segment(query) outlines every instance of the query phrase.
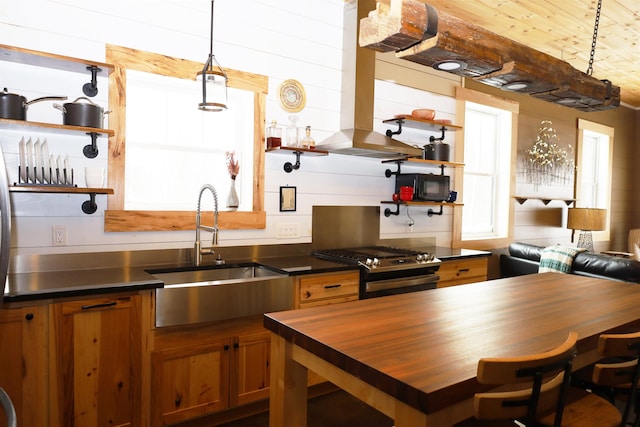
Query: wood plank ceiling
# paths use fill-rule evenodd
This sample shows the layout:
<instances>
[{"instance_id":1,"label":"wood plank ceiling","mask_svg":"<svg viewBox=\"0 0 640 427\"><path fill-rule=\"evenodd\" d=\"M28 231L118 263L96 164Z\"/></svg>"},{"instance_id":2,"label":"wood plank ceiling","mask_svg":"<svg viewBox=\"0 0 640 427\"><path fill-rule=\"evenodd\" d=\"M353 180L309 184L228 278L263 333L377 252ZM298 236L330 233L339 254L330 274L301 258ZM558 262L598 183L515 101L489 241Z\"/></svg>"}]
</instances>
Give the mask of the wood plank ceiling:
<instances>
[{"instance_id":1,"label":"wood plank ceiling","mask_svg":"<svg viewBox=\"0 0 640 427\"><path fill-rule=\"evenodd\" d=\"M578 70L587 72L598 0L420 0L433 6L437 9L474 24L507 38L528 45L534 49L566 61ZM593 77L600 79L607 79L621 88L621 102L633 108L640 109L640 28L640 0L602 0L602 4L595 58L593 66Z\"/></svg>"}]
</instances>

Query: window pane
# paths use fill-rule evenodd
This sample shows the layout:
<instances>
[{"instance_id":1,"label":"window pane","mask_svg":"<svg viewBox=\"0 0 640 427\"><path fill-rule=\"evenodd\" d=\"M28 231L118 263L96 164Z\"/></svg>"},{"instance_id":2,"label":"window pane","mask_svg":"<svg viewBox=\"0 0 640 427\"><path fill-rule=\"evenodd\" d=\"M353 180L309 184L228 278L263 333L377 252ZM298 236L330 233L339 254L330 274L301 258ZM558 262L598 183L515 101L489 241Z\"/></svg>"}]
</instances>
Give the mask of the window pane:
<instances>
[{"instance_id":1,"label":"window pane","mask_svg":"<svg viewBox=\"0 0 640 427\"><path fill-rule=\"evenodd\" d=\"M236 189L240 198L240 210L252 210L253 152L253 92L229 88L228 110L216 113L204 112L197 109L201 91L199 82L127 70L127 129L125 179L125 210L195 210L198 192L203 184L210 183L216 188L220 211L226 207L225 203L231 184L230 176L226 166L226 151L233 151L240 164L240 173L236 179Z\"/></svg>"},{"instance_id":2,"label":"window pane","mask_svg":"<svg viewBox=\"0 0 640 427\"><path fill-rule=\"evenodd\" d=\"M470 102L466 102L465 120L464 171L464 203L462 217L462 240L468 240L506 237L508 232L509 186L511 175L511 112Z\"/></svg>"},{"instance_id":3,"label":"window pane","mask_svg":"<svg viewBox=\"0 0 640 427\"><path fill-rule=\"evenodd\" d=\"M479 233L484 235L493 232L493 204L489 202L493 197L493 191L494 185L492 176L482 175L466 174L464 186L465 190L465 203L463 219L463 228L466 233L474 234Z\"/></svg>"},{"instance_id":4,"label":"window pane","mask_svg":"<svg viewBox=\"0 0 640 427\"><path fill-rule=\"evenodd\" d=\"M609 172L608 168L609 162L609 139L607 135L600 134L588 131L585 131L582 143L581 156L581 168L582 170L580 203L581 207L587 207L607 209L608 205Z\"/></svg>"}]
</instances>

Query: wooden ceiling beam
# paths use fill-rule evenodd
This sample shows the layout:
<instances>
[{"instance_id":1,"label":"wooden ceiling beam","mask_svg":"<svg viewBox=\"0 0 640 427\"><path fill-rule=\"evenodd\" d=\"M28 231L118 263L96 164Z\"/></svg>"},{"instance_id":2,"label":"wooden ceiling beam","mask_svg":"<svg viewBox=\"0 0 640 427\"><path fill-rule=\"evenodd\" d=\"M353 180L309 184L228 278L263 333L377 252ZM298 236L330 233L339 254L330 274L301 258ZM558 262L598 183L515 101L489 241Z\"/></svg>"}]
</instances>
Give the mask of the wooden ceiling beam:
<instances>
[{"instance_id":1,"label":"wooden ceiling beam","mask_svg":"<svg viewBox=\"0 0 640 427\"><path fill-rule=\"evenodd\" d=\"M436 68L439 63L455 61L463 64L461 68L447 72L476 80L489 85L507 90L505 85L517 82L527 84L524 88L514 91L531 95L537 98L585 111L596 111L617 108L620 103L620 88L607 81L602 81L576 69L567 62L514 41L452 16L418 0L390 0L389 4L378 3L376 10L370 12L366 18L361 19L359 40L360 46L383 52L395 51L398 58Z\"/></svg>"}]
</instances>

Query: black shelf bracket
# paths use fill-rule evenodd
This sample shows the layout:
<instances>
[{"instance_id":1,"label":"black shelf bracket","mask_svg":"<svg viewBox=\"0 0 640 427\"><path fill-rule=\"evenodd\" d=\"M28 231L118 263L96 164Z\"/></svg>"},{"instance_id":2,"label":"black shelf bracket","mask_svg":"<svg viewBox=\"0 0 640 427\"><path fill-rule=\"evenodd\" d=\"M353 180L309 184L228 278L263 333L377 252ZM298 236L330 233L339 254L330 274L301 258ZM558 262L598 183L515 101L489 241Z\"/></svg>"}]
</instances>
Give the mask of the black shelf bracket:
<instances>
[{"instance_id":1,"label":"black shelf bracket","mask_svg":"<svg viewBox=\"0 0 640 427\"><path fill-rule=\"evenodd\" d=\"M94 132L90 132L86 134L91 136L91 144L87 145L83 147L83 153L85 157L89 158L93 158L97 157L98 153L97 142L98 133Z\"/></svg>"},{"instance_id":2,"label":"black shelf bracket","mask_svg":"<svg viewBox=\"0 0 640 427\"><path fill-rule=\"evenodd\" d=\"M388 169L385 171L385 175L388 179L389 178L394 175L399 175L401 172L401 165L404 160L396 160L398 161L394 161L397 165L397 169L394 173L392 170Z\"/></svg>"},{"instance_id":3,"label":"black shelf bracket","mask_svg":"<svg viewBox=\"0 0 640 427\"><path fill-rule=\"evenodd\" d=\"M385 217L390 217L388 216L393 215L398 216L400 213L400 205L401 204L397 203L395 205L397 210L393 211L389 208L386 208L384 212Z\"/></svg>"},{"instance_id":4,"label":"black shelf bracket","mask_svg":"<svg viewBox=\"0 0 640 427\"><path fill-rule=\"evenodd\" d=\"M398 119L396 122L398 126L398 130L397 131L393 131L389 129L386 130L386 136L391 137L394 135L398 135L402 133L402 125L403 121L402 119Z\"/></svg>"},{"instance_id":5,"label":"black shelf bracket","mask_svg":"<svg viewBox=\"0 0 640 427\"><path fill-rule=\"evenodd\" d=\"M89 193L90 199L82 203L82 211L86 214L92 214L96 212L97 210L97 205L95 200L96 198L96 193Z\"/></svg>"},{"instance_id":6,"label":"black shelf bracket","mask_svg":"<svg viewBox=\"0 0 640 427\"><path fill-rule=\"evenodd\" d=\"M439 216L443 215L443 207L441 204L440 207L439 211L434 211L433 209L429 208L427 213L428 217L430 217L434 215L439 215Z\"/></svg>"},{"instance_id":7,"label":"black shelf bracket","mask_svg":"<svg viewBox=\"0 0 640 427\"><path fill-rule=\"evenodd\" d=\"M441 137L437 138L434 135L430 136L429 141L432 142L440 142L444 141L446 128L445 126L442 126L441 131L442 132Z\"/></svg>"},{"instance_id":8,"label":"black shelf bracket","mask_svg":"<svg viewBox=\"0 0 640 427\"><path fill-rule=\"evenodd\" d=\"M284 165L284 171L288 173L292 172L294 170L298 170L300 167L300 156L304 153L300 151L295 151L293 152L296 157L296 161L294 165L290 162L286 162Z\"/></svg>"},{"instance_id":9,"label":"black shelf bracket","mask_svg":"<svg viewBox=\"0 0 640 427\"><path fill-rule=\"evenodd\" d=\"M98 94L97 79L97 73L103 71L98 67L94 65L85 67L91 72L91 81L83 85L82 89L84 94L87 96L92 97L96 96Z\"/></svg>"}]
</instances>

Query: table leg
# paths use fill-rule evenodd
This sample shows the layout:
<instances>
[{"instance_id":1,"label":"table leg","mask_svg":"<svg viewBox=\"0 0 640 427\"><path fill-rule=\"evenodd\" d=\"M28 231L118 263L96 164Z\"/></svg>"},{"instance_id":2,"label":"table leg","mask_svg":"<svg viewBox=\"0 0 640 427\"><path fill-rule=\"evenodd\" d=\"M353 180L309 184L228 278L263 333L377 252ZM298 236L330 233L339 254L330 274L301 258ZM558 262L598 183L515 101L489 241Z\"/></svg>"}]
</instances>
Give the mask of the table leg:
<instances>
[{"instance_id":1,"label":"table leg","mask_svg":"<svg viewBox=\"0 0 640 427\"><path fill-rule=\"evenodd\" d=\"M276 334L272 334L271 343L271 367L270 390L270 404L269 423L270 427L306 427L307 423L307 369L292 359L292 344Z\"/></svg>"}]
</instances>

